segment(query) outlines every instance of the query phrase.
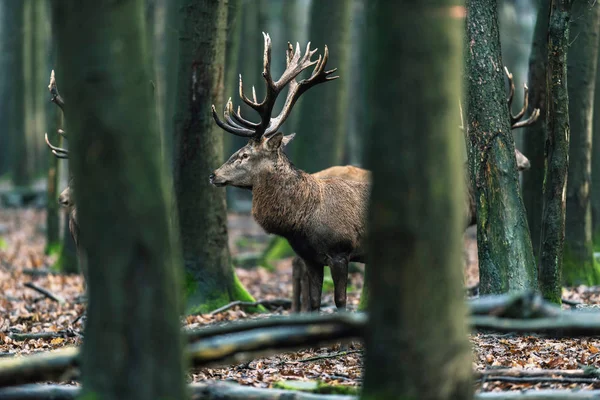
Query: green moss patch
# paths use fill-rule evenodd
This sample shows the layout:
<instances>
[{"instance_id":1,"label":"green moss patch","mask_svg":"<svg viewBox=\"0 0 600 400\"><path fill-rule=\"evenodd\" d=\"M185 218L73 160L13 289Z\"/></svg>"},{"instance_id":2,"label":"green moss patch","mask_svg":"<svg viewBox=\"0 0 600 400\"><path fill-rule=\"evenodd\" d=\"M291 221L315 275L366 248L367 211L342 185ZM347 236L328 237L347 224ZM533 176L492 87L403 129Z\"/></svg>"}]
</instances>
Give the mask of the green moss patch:
<instances>
[{"instance_id":1,"label":"green moss patch","mask_svg":"<svg viewBox=\"0 0 600 400\"><path fill-rule=\"evenodd\" d=\"M358 387L337 385L331 385L318 381L279 381L272 386L277 389L289 390L306 392L310 393L325 394L350 395L358 395L359 391Z\"/></svg>"}]
</instances>

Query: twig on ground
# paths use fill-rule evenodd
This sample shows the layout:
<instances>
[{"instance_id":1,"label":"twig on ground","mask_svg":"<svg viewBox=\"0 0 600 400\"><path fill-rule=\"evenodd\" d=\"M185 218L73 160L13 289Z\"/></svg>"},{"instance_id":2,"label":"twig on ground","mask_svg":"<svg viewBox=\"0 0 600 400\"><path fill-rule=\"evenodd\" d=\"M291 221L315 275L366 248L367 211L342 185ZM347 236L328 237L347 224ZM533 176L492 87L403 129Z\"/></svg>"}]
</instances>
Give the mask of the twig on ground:
<instances>
[{"instance_id":1,"label":"twig on ground","mask_svg":"<svg viewBox=\"0 0 600 400\"><path fill-rule=\"evenodd\" d=\"M302 363L315 361L340 357L356 353L362 353L362 350L353 350L349 351L344 351L322 355L311 357L304 359L289 361L289 363L301 362Z\"/></svg>"},{"instance_id":2,"label":"twig on ground","mask_svg":"<svg viewBox=\"0 0 600 400\"><path fill-rule=\"evenodd\" d=\"M572 307L574 307L578 305L584 304L584 303L577 301L572 300L563 298L562 300L561 298L562 302L563 303Z\"/></svg>"},{"instance_id":3,"label":"twig on ground","mask_svg":"<svg viewBox=\"0 0 600 400\"><path fill-rule=\"evenodd\" d=\"M50 339L66 337L71 337L75 336L74 333L67 331L61 331L57 332L47 332L25 333L21 333L15 332L9 333L9 337L15 341L22 341L42 339Z\"/></svg>"},{"instance_id":4,"label":"twig on ground","mask_svg":"<svg viewBox=\"0 0 600 400\"><path fill-rule=\"evenodd\" d=\"M60 304L66 303L65 302L65 301L62 297L55 295L49 291L40 287L36 285L31 282L26 282L24 286L36 291L41 294L54 301Z\"/></svg>"},{"instance_id":5,"label":"twig on ground","mask_svg":"<svg viewBox=\"0 0 600 400\"><path fill-rule=\"evenodd\" d=\"M234 301L224 306L211 311L208 315L212 316L217 314L228 310L236 306L245 307L254 307L263 306L269 308L274 308L282 307L285 309L291 308L291 300L287 299L274 299L270 300L261 300L253 302L238 301Z\"/></svg>"}]
</instances>

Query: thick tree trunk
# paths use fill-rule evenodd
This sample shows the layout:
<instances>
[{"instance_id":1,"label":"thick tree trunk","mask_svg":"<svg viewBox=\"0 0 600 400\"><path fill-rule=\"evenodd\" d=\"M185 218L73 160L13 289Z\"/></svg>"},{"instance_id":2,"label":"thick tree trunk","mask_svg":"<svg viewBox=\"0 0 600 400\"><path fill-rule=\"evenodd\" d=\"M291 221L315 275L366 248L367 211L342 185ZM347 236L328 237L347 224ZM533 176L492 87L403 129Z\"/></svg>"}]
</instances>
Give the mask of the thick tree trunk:
<instances>
[{"instance_id":1,"label":"thick tree trunk","mask_svg":"<svg viewBox=\"0 0 600 400\"><path fill-rule=\"evenodd\" d=\"M73 0L53 2L59 46L58 64L63 70L63 94L69 105L68 121L78 217L81 229L80 240L86 251L89 272L87 321L82 358L83 397L109 399L182 399L186 397L184 385L183 342L180 331L180 258L176 235L169 221L170 201L166 171L160 159L160 141L151 78L152 59L147 50L143 0Z\"/></svg>"},{"instance_id":2,"label":"thick tree trunk","mask_svg":"<svg viewBox=\"0 0 600 400\"><path fill-rule=\"evenodd\" d=\"M595 251L600 251L600 65L596 67L596 82L594 103L593 124L592 156L591 195L592 219L592 236ZM598 52L598 63L600 64L600 49Z\"/></svg>"},{"instance_id":3,"label":"thick tree trunk","mask_svg":"<svg viewBox=\"0 0 600 400\"><path fill-rule=\"evenodd\" d=\"M208 175L220 164L223 147L222 141L223 133L213 121L210 112L212 103L221 110L223 90L225 31L227 6L225 0L185 0L180 25L180 36L184 38L180 43L179 68L176 99L174 173L186 275L187 308L188 312L207 312L224 305L233 300L253 301L236 277L231 262L227 239L227 221L224 191L216 189L209 184Z\"/></svg>"},{"instance_id":4,"label":"thick tree trunk","mask_svg":"<svg viewBox=\"0 0 600 400\"><path fill-rule=\"evenodd\" d=\"M310 173L316 172L331 166L341 164L343 160L347 130L349 96L348 85L351 44L350 28L351 22L352 0L339 0L337 1L313 2L310 13L309 39L313 46L321 48L326 45L331 45L329 65L335 65L345 79L341 79L330 86L305 95L300 109L300 117L297 128L299 134L292 148L294 163L300 168Z\"/></svg>"},{"instance_id":5,"label":"thick tree trunk","mask_svg":"<svg viewBox=\"0 0 600 400\"><path fill-rule=\"evenodd\" d=\"M370 110L368 117L367 165L373 172L373 181L369 221L370 236L368 240L371 297L368 306L370 318L366 340L365 378L362 397L366 399L468 399L472 397L471 374L471 355L466 337L465 309L461 287L462 278L461 261L464 193L460 143L455 135L459 120L458 101L461 84L461 50L463 21L454 2L379 1L367 7L368 27L372 30L367 42L372 63L369 68L367 99ZM402 130L390 122L390 118L402 122Z\"/></svg>"},{"instance_id":6,"label":"thick tree trunk","mask_svg":"<svg viewBox=\"0 0 600 400\"><path fill-rule=\"evenodd\" d=\"M547 128L546 153L546 167L544 179L544 203L542 221L539 276L540 282L540 288L545 298L556 303L561 303L561 277L563 258L563 249L565 233L565 219L567 174L569 162L569 99L567 89L567 54L569 43L569 22L571 14L571 0L552 0L548 34L548 62L547 81L548 95L546 120Z\"/></svg>"},{"instance_id":7,"label":"thick tree trunk","mask_svg":"<svg viewBox=\"0 0 600 400\"><path fill-rule=\"evenodd\" d=\"M569 43L568 72L569 123L570 127L569 163L566 196L566 214L565 237L563 260L563 282L568 285L586 284L591 285L600 284L600 266L594 266L592 235L591 204L590 205L592 132L592 122L595 82L598 57L598 39L600 31L600 3L583 1L574 1L572 13L575 17L570 22L570 36L576 39Z\"/></svg>"},{"instance_id":8,"label":"thick tree trunk","mask_svg":"<svg viewBox=\"0 0 600 400\"><path fill-rule=\"evenodd\" d=\"M549 12L551 0L540 0L529 63L528 83L529 91L529 116L534 108L540 109L540 117L536 123L526 127L524 133L524 147L523 152L529 159L531 167L527 172L523 173L523 199L527 213L527 220L530 231L534 254L539 262L540 237L541 232L543 201L543 183L545 163L544 154L544 146L546 134L546 73Z\"/></svg>"},{"instance_id":9,"label":"thick tree trunk","mask_svg":"<svg viewBox=\"0 0 600 400\"><path fill-rule=\"evenodd\" d=\"M537 271L523 203L520 191L514 153L514 141L510 128L498 29L496 0L470 1L466 2L468 7L467 22L467 76L469 167L474 186L477 205L478 245L480 276L480 289L482 294L502 293L508 291L537 287Z\"/></svg>"}]
</instances>

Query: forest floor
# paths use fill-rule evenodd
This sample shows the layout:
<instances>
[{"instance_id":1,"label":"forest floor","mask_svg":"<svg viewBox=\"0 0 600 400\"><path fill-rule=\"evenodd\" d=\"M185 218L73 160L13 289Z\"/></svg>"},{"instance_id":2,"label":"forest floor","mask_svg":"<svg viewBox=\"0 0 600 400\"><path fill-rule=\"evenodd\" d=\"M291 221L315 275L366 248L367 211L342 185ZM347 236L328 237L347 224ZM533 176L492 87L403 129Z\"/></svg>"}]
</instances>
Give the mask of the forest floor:
<instances>
[{"instance_id":1,"label":"forest floor","mask_svg":"<svg viewBox=\"0 0 600 400\"><path fill-rule=\"evenodd\" d=\"M0 357L12 357L72 345L80 345L83 337L82 316L85 306L79 299L84 290L80 276L66 276L48 273L55 257L44 255L45 211L30 209L0 209ZM216 380L232 380L241 384L259 387L271 387L281 381L297 381L314 380L341 385L361 386L363 359L362 344L352 344L347 351L341 352L339 346L284 353L276 356L221 368L193 369L188 376L190 381ZM562 370L580 369L589 366L600 368L600 338L552 339L537 335L520 335L485 333L474 333L470 335L473 352L473 370L479 372L495 368ZM261 268L237 268L238 277L256 299L291 298L291 259L277 261L273 273ZM600 389L600 378L577 379L560 377L555 374L539 378L507 377L503 380L478 380L474 383L477 391L486 391L561 388ZM229 216L230 245L234 256L244 252L262 250L269 239L248 215ZM186 317L185 324L190 327L265 316L250 314L238 308L213 315L197 315ZM465 287L474 286L478 280L476 243L474 233L471 229L465 236L466 260ZM600 287L565 288L562 297L590 304L600 304ZM349 309L355 310L359 300L363 277L360 271L351 273L349 291ZM333 312L333 301L330 289L324 296L324 312ZM22 340L20 333L49 333L46 338ZM36 291L35 287L45 289L58 298L53 299ZM279 309L274 313L289 314L288 310Z\"/></svg>"}]
</instances>

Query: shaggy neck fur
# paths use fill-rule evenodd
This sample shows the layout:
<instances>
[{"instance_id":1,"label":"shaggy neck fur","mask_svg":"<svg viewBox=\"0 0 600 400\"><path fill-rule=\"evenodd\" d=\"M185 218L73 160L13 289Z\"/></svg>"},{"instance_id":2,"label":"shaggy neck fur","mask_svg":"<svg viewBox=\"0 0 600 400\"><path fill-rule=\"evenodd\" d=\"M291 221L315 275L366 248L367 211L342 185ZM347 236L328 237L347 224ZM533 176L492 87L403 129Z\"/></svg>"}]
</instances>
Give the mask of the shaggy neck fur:
<instances>
[{"instance_id":1,"label":"shaggy neck fur","mask_svg":"<svg viewBox=\"0 0 600 400\"><path fill-rule=\"evenodd\" d=\"M281 151L277 162L260 172L253 184L253 193L252 214L259 225L268 232L288 238L303 231L310 217L317 211L322 199L321 183L317 179L295 167Z\"/></svg>"}]
</instances>

